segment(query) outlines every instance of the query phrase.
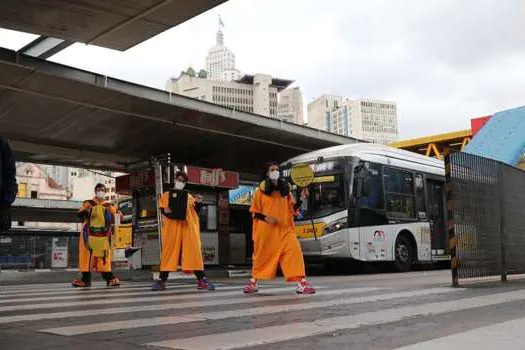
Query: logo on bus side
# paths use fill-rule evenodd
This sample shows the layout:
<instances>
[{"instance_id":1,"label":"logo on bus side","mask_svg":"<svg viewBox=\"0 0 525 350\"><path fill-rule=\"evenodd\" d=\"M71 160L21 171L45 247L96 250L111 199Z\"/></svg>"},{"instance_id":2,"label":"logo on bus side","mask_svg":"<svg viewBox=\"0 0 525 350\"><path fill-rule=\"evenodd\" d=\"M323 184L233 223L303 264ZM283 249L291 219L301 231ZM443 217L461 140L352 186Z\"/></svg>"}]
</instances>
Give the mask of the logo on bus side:
<instances>
[{"instance_id":1,"label":"logo on bus side","mask_svg":"<svg viewBox=\"0 0 525 350\"><path fill-rule=\"evenodd\" d=\"M376 241L384 241L386 239L386 235L385 232L380 230L376 230L374 233L373 240Z\"/></svg>"}]
</instances>

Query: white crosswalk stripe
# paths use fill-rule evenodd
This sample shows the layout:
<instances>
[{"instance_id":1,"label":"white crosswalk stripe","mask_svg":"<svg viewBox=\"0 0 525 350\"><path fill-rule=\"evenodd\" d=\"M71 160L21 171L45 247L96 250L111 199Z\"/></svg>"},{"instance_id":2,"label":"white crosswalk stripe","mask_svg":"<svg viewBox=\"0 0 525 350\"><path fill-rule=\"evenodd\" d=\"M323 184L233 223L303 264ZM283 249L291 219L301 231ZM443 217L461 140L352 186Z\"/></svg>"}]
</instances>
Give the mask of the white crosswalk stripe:
<instances>
[{"instance_id":1,"label":"white crosswalk stripe","mask_svg":"<svg viewBox=\"0 0 525 350\"><path fill-rule=\"evenodd\" d=\"M430 350L439 350L449 348L455 348L463 350L495 349L516 350L523 350L525 342L525 318L499 323L493 325L477 328L469 331L456 334L431 340L396 349L397 350L417 350L421 349Z\"/></svg>"},{"instance_id":2,"label":"white crosswalk stripe","mask_svg":"<svg viewBox=\"0 0 525 350\"><path fill-rule=\"evenodd\" d=\"M133 313L147 311L157 311L183 309L189 308L228 305L236 305L248 303L269 301L296 300L298 296L289 294L276 296L260 297L252 299L219 299L180 303L180 302L168 304L152 305L129 307L123 307L99 309L95 309L89 308L88 310L51 313L32 314L0 317L0 324L25 321L32 321L48 319L70 318L90 316L111 315L127 313ZM327 292L320 292L321 295L330 295L359 293L363 293L378 290L378 288L353 288L350 290L338 290ZM274 288L267 291L276 292L289 291L289 288ZM201 296L211 298L224 296L224 294L215 293Z\"/></svg>"},{"instance_id":3,"label":"white crosswalk stripe","mask_svg":"<svg viewBox=\"0 0 525 350\"><path fill-rule=\"evenodd\" d=\"M302 302L298 304L259 307L247 309L185 315L181 317L176 316L172 317L160 317L145 319L135 319L126 321L101 323L41 330L43 332L65 335L74 335L107 331L114 330L177 324L189 322L226 319L227 318L259 315L310 309L337 305L350 304L362 299L349 299L346 297L320 302ZM320 293L324 296L332 296L340 294L348 294L374 291L373 288L355 288L322 292ZM266 298L266 301L298 299L301 297L296 296L292 297L272 297ZM219 302L212 302L208 306L219 305ZM374 297L368 297L366 301L374 301ZM242 303L242 300L235 300L236 304ZM408 296L413 296L418 294L412 293ZM306 297L311 299L311 296Z\"/></svg>"},{"instance_id":4,"label":"white crosswalk stripe","mask_svg":"<svg viewBox=\"0 0 525 350\"><path fill-rule=\"evenodd\" d=\"M521 300L525 299L525 291L519 291L466 299L442 302L377 311L355 315L321 319L314 322L302 322L289 324L285 327L275 326L240 331L228 332L217 335L208 335L191 338L170 340L152 343L147 345L178 349L197 349L202 350L219 349L224 350L271 344L273 343L302 338L371 325L378 325L398 321L404 318L419 315L439 314L449 312L469 309L503 303L504 301Z\"/></svg>"},{"instance_id":5,"label":"white crosswalk stripe","mask_svg":"<svg viewBox=\"0 0 525 350\"><path fill-rule=\"evenodd\" d=\"M199 298L203 296L202 294L186 295L171 295L167 296L161 293L147 293L150 295L146 297L126 298L99 298L96 300L85 300L68 302L29 304L6 306L0 306L0 312L46 309L61 307L78 307L80 306L85 307L99 305L126 304L144 302L172 301L175 300L183 300ZM221 287L221 291L235 290L232 292L220 292L225 296L239 295L238 294L239 287L235 286ZM176 294L181 294L187 292L184 290L178 289L169 293ZM278 289L279 292L282 289Z\"/></svg>"},{"instance_id":6,"label":"white crosswalk stripe","mask_svg":"<svg viewBox=\"0 0 525 350\"><path fill-rule=\"evenodd\" d=\"M128 297L146 295L159 295L159 293L151 290L151 284L148 285L141 288L129 289L123 289L119 288L88 291L86 290L73 290L73 292L69 292L62 294L58 292L54 293L51 292L47 293L38 294L38 297L31 297L20 299L21 296L28 296L22 293L15 296L14 294L6 296L6 298L0 298L0 305L9 303L18 302L28 303L29 302L63 300L80 300L99 299L102 293L110 293L111 297L124 296ZM171 288L177 291L182 291L195 290L197 286L193 285L178 285ZM171 291L167 291L162 294L164 295L174 293ZM216 287L222 287L220 284ZM29 296L36 296L33 294Z\"/></svg>"},{"instance_id":7,"label":"white crosswalk stripe","mask_svg":"<svg viewBox=\"0 0 525 350\"><path fill-rule=\"evenodd\" d=\"M156 293L150 290L152 283L131 287L105 288L88 288L84 289L80 288L73 288L63 285L59 288L66 290L62 290L35 292L17 293L13 292L9 293L0 293L0 304L4 304L17 301L17 300L26 302L76 299L80 297L89 299L92 298L99 298L101 294L105 294L110 293L112 297L119 296L139 295L145 293ZM192 285L188 284L184 285L179 285L171 286L170 289L196 289L196 285ZM224 285L217 285L218 288Z\"/></svg>"},{"instance_id":8,"label":"white crosswalk stripe","mask_svg":"<svg viewBox=\"0 0 525 350\"><path fill-rule=\"evenodd\" d=\"M423 287L412 290L383 286L359 285L335 285L319 286L317 295L295 295L293 285L268 285L255 295L243 295L241 285L219 284L216 292L196 291L194 283L183 284L177 283L169 284L168 291L152 292L150 283L124 283L121 289L107 289L102 282L87 290L76 290L65 284L14 286L4 289L0 295L0 325L19 325L43 335L73 337L95 334L97 339L116 339L142 346L153 346L176 349L226 350L263 346L270 348L277 343L286 344L291 341L306 341L311 337L324 337L332 332L358 330L362 327L379 326L384 327L414 317L433 317L463 310L473 310L508 303L525 301L525 290L500 291L494 290L473 295L468 294L466 289L442 287ZM470 329L458 334L447 334L425 341L418 340L415 344L404 343L398 350L435 349L446 347L476 350L490 344L489 348L518 349L525 339L517 330L525 328L525 317L484 327ZM509 336L515 332L522 341L507 344ZM161 330L176 325L177 332Z\"/></svg>"}]
</instances>

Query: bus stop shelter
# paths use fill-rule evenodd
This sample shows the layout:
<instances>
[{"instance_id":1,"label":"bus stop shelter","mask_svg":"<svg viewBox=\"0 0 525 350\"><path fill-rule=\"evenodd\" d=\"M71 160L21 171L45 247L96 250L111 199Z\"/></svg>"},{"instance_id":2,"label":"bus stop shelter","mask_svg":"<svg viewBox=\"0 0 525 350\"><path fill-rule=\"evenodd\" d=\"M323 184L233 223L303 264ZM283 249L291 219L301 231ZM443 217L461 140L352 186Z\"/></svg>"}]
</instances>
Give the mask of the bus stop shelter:
<instances>
[{"instance_id":1,"label":"bus stop shelter","mask_svg":"<svg viewBox=\"0 0 525 350\"><path fill-rule=\"evenodd\" d=\"M18 160L40 163L49 163L126 172L145 165L150 156L171 152L175 161L206 167L220 167L246 173L258 172L262 163L271 160L283 160L301 153L334 145L355 142L354 139L278 120L227 108L210 103L123 81L20 54L10 50L0 49L0 133L11 141Z\"/></svg>"},{"instance_id":2,"label":"bus stop shelter","mask_svg":"<svg viewBox=\"0 0 525 350\"><path fill-rule=\"evenodd\" d=\"M225 0L197 0L187 1L165 0L138 1L120 0L111 1L95 0L87 2L48 0L8 0L0 2L0 27L42 35L38 39L16 52L0 48L0 133L10 140L19 160L40 163L49 163L126 172L144 166L150 156L171 152L175 161L207 167L220 167L241 172L258 172L260 164L270 159L283 160L299 153L333 145L354 142L352 139L200 101L50 62L38 58L45 58L75 42L79 42L124 51L164 31L182 23L227 1Z\"/></svg>"}]
</instances>

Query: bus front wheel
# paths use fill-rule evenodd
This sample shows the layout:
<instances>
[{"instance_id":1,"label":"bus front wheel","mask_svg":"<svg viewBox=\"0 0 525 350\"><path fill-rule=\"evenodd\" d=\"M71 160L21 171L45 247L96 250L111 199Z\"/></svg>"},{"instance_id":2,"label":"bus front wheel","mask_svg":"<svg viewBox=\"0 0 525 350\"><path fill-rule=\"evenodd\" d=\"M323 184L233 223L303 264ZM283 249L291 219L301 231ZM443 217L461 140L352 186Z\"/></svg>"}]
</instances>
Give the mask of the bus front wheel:
<instances>
[{"instance_id":1,"label":"bus front wheel","mask_svg":"<svg viewBox=\"0 0 525 350\"><path fill-rule=\"evenodd\" d=\"M412 245L409 239L404 235L399 235L396 240L395 247L395 258L394 267L397 272L407 272L410 270L413 260L414 254Z\"/></svg>"}]
</instances>

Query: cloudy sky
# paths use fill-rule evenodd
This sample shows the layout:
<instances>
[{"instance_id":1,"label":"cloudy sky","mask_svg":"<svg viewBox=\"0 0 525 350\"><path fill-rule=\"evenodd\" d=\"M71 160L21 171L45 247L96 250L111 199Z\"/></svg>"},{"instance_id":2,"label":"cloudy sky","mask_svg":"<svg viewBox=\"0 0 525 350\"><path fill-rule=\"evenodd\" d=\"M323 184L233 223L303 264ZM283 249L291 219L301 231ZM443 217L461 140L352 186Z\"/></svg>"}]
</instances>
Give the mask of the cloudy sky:
<instances>
[{"instance_id":1,"label":"cloudy sky","mask_svg":"<svg viewBox=\"0 0 525 350\"><path fill-rule=\"evenodd\" d=\"M237 68L246 73L265 73L295 80L303 91L305 103L324 93L341 95L350 98L371 98L397 101L400 139L470 128L470 119L525 104L525 2L520 0L231 0L224 4L123 53L79 44L73 46L55 56L50 60L158 88L164 88L165 80L191 65L196 69L204 68L204 55L214 43L220 14L223 20L226 45L236 53ZM18 49L34 36L0 29L0 46Z\"/></svg>"}]
</instances>

